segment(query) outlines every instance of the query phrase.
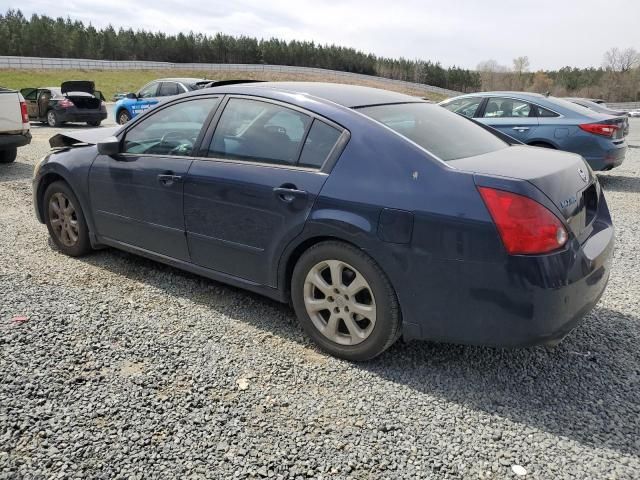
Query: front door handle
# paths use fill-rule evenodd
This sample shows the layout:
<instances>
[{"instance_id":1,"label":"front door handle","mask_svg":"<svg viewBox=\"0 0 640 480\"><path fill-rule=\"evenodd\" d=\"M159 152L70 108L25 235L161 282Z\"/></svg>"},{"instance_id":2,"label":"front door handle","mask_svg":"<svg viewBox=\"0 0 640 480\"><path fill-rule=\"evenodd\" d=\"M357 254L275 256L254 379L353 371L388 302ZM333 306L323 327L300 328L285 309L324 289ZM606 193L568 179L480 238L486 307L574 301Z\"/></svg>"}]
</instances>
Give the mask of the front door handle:
<instances>
[{"instance_id":1,"label":"front door handle","mask_svg":"<svg viewBox=\"0 0 640 480\"><path fill-rule=\"evenodd\" d=\"M159 182L164 186L170 186L177 182L181 181L182 177L178 175L175 175L171 172L167 172L169 173L159 174L157 177Z\"/></svg>"},{"instance_id":2,"label":"front door handle","mask_svg":"<svg viewBox=\"0 0 640 480\"><path fill-rule=\"evenodd\" d=\"M281 186L273 189L275 195L282 201L286 203L293 203L297 199L306 199L309 193L303 190L299 190L294 186Z\"/></svg>"},{"instance_id":3,"label":"front door handle","mask_svg":"<svg viewBox=\"0 0 640 480\"><path fill-rule=\"evenodd\" d=\"M529 130L529 127L520 126L517 126L513 127L513 130L519 131L521 132Z\"/></svg>"}]
</instances>

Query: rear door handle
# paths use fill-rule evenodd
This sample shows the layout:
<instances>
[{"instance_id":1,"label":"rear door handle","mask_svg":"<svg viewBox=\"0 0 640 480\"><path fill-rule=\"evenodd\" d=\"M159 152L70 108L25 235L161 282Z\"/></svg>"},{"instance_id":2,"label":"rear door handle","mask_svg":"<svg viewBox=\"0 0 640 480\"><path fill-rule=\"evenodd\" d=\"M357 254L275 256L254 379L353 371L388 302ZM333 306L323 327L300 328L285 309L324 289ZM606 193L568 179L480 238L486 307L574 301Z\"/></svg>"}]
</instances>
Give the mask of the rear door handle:
<instances>
[{"instance_id":1,"label":"rear door handle","mask_svg":"<svg viewBox=\"0 0 640 480\"><path fill-rule=\"evenodd\" d=\"M286 186L281 186L273 189L275 195L282 201L286 203L291 203L298 199L306 199L308 196L308 192L302 190L298 190L295 186L290 187Z\"/></svg>"},{"instance_id":2,"label":"rear door handle","mask_svg":"<svg viewBox=\"0 0 640 480\"><path fill-rule=\"evenodd\" d=\"M520 132L529 130L529 127L520 126L516 126L512 128L514 129L513 130L521 131Z\"/></svg>"},{"instance_id":3,"label":"rear door handle","mask_svg":"<svg viewBox=\"0 0 640 480\"><path fill-rule=\"evenodd\" d=\"M171 173L160 174L157 176L158 180L162 185L166 186L170 186L177 182L181 181L182 177L174 174L170 172Z\"/></svg>"}]
</instances>

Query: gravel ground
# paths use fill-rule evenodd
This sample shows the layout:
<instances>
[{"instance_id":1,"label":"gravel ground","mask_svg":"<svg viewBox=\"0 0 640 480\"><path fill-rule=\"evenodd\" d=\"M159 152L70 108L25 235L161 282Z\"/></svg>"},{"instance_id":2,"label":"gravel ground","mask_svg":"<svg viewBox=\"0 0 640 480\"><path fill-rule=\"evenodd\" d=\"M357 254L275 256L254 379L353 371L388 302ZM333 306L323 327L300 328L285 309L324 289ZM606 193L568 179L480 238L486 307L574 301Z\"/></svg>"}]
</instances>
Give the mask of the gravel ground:
<instances>
[{"instance_id":1,"label":"gravel ground","mask_svg":"<svg viewBox=\"0 0 640 480\"><path fill-rule=\"evenodd\" d=\"M398 344L373 362L356 365L324 356L304 337L289 308L257 296L114 250L103 250L79 260L59 255L32 213L30 178L34 162L46 152L52 129L34 126L34 142L20 151L17 163L0 167L0 457L0 478L356 478L512 478L524 473L526 478L630 479L640 477L640 213L640 148L631 149L624 166L601 176L617 228L617 248L610 285L599 305L575 332L556 349L505 350L424 343ZM633 120L631 144L640 145L640 120Z\"/></svg>"}]
</instances>

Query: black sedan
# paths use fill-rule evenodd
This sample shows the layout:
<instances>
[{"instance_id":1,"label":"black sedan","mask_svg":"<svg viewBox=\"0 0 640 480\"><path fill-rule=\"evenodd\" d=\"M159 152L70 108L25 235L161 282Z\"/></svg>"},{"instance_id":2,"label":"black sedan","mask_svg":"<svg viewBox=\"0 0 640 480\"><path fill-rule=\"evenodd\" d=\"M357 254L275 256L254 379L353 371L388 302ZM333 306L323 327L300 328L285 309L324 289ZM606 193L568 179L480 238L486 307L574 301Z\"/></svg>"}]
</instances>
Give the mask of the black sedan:
<instances>
[{"instance_id":1,"label":"black sedan","mask_svg":"<svg viewBox=\"0 0 640 480\"><path fill-rule=\"evenodd\" d=\"M67 122L81 122L97 128L107 117L106 105L102 93L95 90L94 81L67 81L62 83L60 87L51 87L29 88L22 89L21 93L26 100L29 119L46 123L52 127L58 127Z\"/></svg>"},{"instance_id":2,"label":"black sedan","mask_svg":"<svg viewBox=\"0 0 640 480\"><path fill-rule=\"evenodd\" d=\"M292 304L304 329L326 352L351 360L365 360L380 354L399 338L509 346L555 343L565 336L601 297L609 276L615 234L605 198L597 179L583 159L576 154L524 146L478 123L411 96L363 87L316 83L263 83L205 89L175 97L121 127L56 135L50 142L58 147L36 166L33 189L37 218L45 223L58 249L72 256L85 255L94 248L108 246L128 251Z\"/></svg>"}]
</instances>

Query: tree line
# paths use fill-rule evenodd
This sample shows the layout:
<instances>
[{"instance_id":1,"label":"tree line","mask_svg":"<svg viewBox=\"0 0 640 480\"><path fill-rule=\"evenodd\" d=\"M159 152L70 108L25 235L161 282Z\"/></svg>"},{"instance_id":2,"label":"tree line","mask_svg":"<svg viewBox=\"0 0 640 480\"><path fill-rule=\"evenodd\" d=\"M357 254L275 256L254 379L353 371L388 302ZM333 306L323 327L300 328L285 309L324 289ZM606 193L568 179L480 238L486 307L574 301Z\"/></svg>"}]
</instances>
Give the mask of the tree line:
<instances>
[{"instance_id":1,"label":"tree line","mask_svg":"<svg viewBox=\"0 0 640 480\"><path fill-rule=\"evenodd\" d=\"M481 83L480 75L476 72L454 66L445 68L438 62L380 57L351 48L332 45L324 45L308 41L286 41L275 38L259 39L247 36L233 36L220 33L213 35L189 32L170 35L160 32L109 27L99 29L77 20L35 14L28 18L19 10L9 9L6 14L0 14L0 55L101 59L106 60L130 60L187 63L218 63L265 64L313 67L371 75L426 84L463 92L479 90Z\"/></svg>"},{"instance_id":2,"label":"tree line","mask_svg":"<svg viewBox=\"0 0 640 480\"><path fill-rule=\"evenodd\" d=\"M612 48L603 55L602 67L579 68L567 66L554 71L544 70L533 72L529 71L529 59L525 56L514 59L511 67L500 64L494 60L481 61L477 67L481 80L481 88L486 91L497 90L523 90L540 93L549 93L555 96L564 96L598 98L613 102L640 101L640 53L633 48Z\"/></svg>"}]
</instances>

